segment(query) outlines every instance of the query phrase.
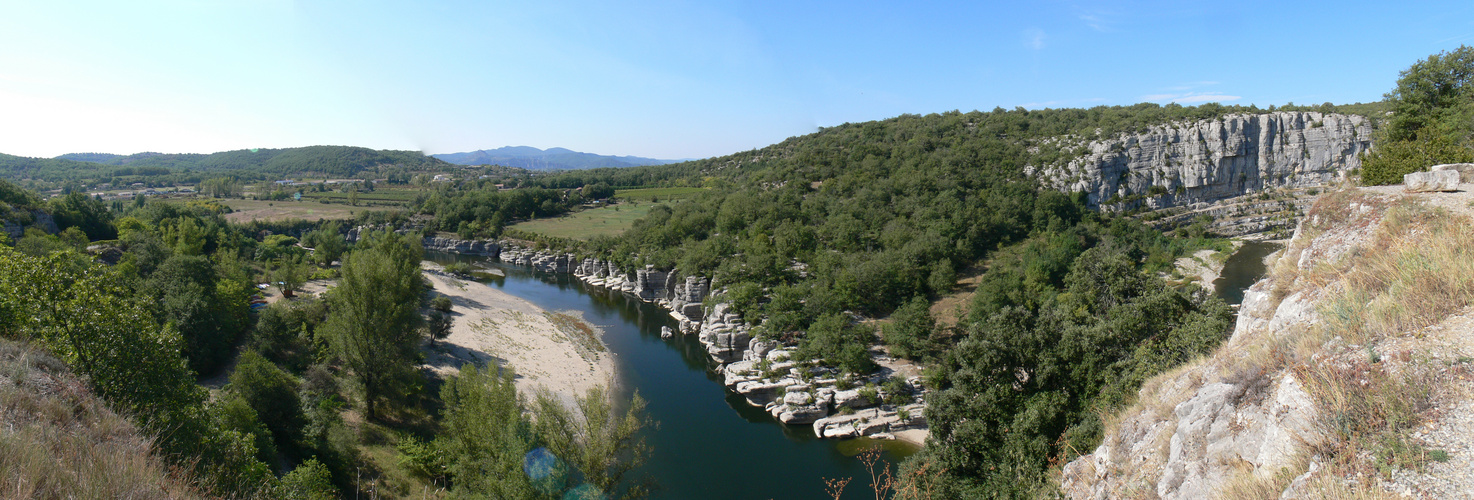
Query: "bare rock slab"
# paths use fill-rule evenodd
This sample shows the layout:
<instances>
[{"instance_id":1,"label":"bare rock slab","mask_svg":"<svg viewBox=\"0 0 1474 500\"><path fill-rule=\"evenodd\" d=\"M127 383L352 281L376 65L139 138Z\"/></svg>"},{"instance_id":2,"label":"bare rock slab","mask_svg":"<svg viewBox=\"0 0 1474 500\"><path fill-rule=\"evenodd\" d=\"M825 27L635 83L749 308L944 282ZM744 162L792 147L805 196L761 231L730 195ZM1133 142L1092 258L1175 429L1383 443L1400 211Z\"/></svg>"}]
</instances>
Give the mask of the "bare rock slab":
<instances>
[{"instance_id":1,"label":"bare rock slab","mask_svg":"<svg viewBox=\"0 0 1474 500\"><path fill-rule=\"evenodd\" d=\"M1430 172L1447 171L1454 171L1459 172L1461 182L1466 183L1474 183L1474 163L1455 163L1451 164L1446 164L1436 165L1430 168Z\"/></svg>"},{"instance_id":2,"label":"bare rock slab","mask_svg":"<svg viewBox=\"0 0 1474 500\"><path fill-rule=\"evenodd\" d=\"M1460 173L1455 170L1441 170L1426 172L1417 172L1404 175L1404 184L1406 192L1446 192L1457 191L1460 183Z\"/></svg>"}]
</instances>

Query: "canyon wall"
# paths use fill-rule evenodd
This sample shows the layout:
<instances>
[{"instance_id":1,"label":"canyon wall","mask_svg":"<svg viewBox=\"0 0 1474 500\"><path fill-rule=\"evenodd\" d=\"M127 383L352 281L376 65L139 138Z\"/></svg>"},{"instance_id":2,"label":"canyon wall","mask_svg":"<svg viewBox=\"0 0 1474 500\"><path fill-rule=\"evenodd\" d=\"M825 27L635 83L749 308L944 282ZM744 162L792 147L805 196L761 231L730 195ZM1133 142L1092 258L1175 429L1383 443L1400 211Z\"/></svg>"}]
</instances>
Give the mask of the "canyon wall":
<instances>
[{"instance_id":1,"label":"canyon wall","mask_svg":"<svg viewBox=\"0 0 1474 500\"><path fill-rule=\"evenodd\" d=\"M1276 188L1321 187L1344 178L1347 171L1360 168L1360 154L1370 148L1372 132L1370 121L1361 116L1307 112L1274 112L1261 114L1236 114L1191 123L1177 122L1154 126L1142 133L1122 134L1114 138L1086 142L1060 138L1058 145L1068 151L1084 148L1089 152L1062 165L1046 166L1030 170L1045 186L1067 192L1087 192L1091 206L1125 205L1135 202L1154 208L1210 203Z\"/></svg>"}]
</instances>

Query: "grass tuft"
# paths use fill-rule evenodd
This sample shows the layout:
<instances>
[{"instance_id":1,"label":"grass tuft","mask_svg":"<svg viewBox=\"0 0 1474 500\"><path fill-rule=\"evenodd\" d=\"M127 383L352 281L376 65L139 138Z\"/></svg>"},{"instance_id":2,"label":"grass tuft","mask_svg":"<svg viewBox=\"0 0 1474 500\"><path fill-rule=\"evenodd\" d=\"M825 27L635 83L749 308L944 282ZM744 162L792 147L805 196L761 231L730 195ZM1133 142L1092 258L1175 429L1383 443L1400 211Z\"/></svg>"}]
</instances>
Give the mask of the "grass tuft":
<instances>
[{"instance_id":1,"label":"grass tuft","mask_svg":"<svg viewBox=\"0 0 1474 500\"><path fill-rule=\"evenodd\" d=\"M82 381L70 373L65 364L53 357L24 345L0 339L0 472L0 490L6 498L195 498L188 479L166 467L155 455L152 440L140 434L130 422L108 409L102 401L93 396Z\"/></svg>"}]
</instances>

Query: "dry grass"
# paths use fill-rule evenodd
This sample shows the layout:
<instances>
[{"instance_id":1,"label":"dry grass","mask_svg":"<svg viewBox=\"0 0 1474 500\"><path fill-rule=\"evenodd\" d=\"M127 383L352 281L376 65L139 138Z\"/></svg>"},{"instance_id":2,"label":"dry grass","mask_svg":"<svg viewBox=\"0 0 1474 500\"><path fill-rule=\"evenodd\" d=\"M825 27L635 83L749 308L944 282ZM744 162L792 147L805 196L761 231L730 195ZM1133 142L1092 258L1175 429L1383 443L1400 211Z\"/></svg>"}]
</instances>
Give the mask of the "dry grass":
<instances>
[{"instance_id":1,"label":"dry grass","mask_svg":"<svg viewBox=\"0 0 1474 500\"><path fill-rule=\"evenodd\" d=\"M1398 469L1418 469L1429 460L1429 451L1412 438L1410 431L1430 417L1428 409L1437 385L1427 374L1430 366L1405 354L1381 360L1364 348L1388 338L1408 335L1474 305L1474 224L1466 217L1412 202L1351 190L1326 195L1307 216L1295 243L1286 249L1270 273L1272 312L1287 298L1299 292L1316 303L1320 323L1257 331L1224 347L1207 359L1195 361L1147 381L1139 393L1139 402L1118 415L1152 414L1159 420L1173 421L1171 411L1206 380L1218 379L1245 388L1238 403L1253 403L1273 387L1272 379L1288 371L1303 384L1313 399L1324 439L1308 448L1324 466L1300 493L1319 498L1384 498L1377 481ZM1277 498L1296 476L1308 469L1308 458L1277 471L1245 470L1225 487L1224 498ZM1120 429L1122 416L1102 416L1107 429ZM1120 439L1113 430L1106 439Z\"/></svg>"},{"instance_id":2,"label":"dry grass","mask_svg":"<svg viewBox=\"0 0 1474 500\"><path fill-rule=\"evenodd\" d=\"M587 359L594 360L598 359L598 353L606 352L607 348L600 339L598 331L591 325L577 316L561 312L554 312L548 311L543 314L563 333L571 339L577 347L580 355Z\"/></svg>"},{"instance_id":3,"label":"dry grass","mask_svg":"<svg viewBox=\"0 0 1474 500\"><path fill-rule=\"evenodd\" d=\"M1310 366L1301 364L1296 373L1315 399L1321 415L1319 424L1330 439L1319 452L1328 458L1333 473L1389 476L1394 469L1416 469L1428 461L1427 451L1410 436L1410 431L1422 422L1430 406L1434 381L1422 370L1412 366L1404 366L1395 373L1384 363L1373 363L1367 359L1353 359Z\"/></svg>"},{"instance_id":4,"label":"dry grass","mask_svg":"<svg viewBox=\"0 0 1474 500\"><path fill-rule=\"evenodd\" d=\"M0 472L0 494L8 498L195 498L188 481L171 472L153 453L152 440L141 435L131 423L111 411L89 392L84 382L72 375L63 363L48 355L9 341L0 341Z\"/></svg>"},{"instance_id":5,"label":"dry grass","mask_svg":"<svg viewBox=\"0 0 1474 500\"><path fill-rule=\"evenodd\" d=\"M1217 498L1221 500L1265 500L1278 499L1294 479L1308 470L1310 461L1307 457L1301 455L1296 457L1291 463L1270 474L1264 474L1248 468L1241 468L1232 480L1231 479Z\"/></svg>"},{"instance_id":6,"label":"dry grass","mask_svg":"<svg viewBox=\"0 0 1474 500\"><path fill-rule=\"evenodd\" d=\"M1398 206L1389 211L1386 220L1372 242L1350 255L1338 276L1345 286L1331 300L1326 316L1332 327L1358 342L1411 331L1428 326L1474 303L1474 226L1467 218L1453 215L1441 209L1431 210L1413 206Z\"/></svg>"}]
</instances>

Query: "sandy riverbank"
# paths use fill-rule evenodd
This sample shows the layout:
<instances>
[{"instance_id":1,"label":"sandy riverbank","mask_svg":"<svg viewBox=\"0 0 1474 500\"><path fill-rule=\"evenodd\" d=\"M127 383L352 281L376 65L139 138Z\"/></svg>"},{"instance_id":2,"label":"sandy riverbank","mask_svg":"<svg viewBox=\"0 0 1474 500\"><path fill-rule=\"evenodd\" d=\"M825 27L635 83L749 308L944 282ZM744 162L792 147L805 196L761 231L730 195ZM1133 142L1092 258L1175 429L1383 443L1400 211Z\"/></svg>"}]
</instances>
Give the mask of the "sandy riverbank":
<instances>
[{"instance_id":1,"label":"sandy riverbank","mask_svg":"<svg viewBox=\"0 0 1474 500\"><path fill-rule=\"evenodd\" d=\"M1192 256L1179 258L1175 264L1178 272L1190 281L1195 281L1211 294L1215 292L1215 283L1220 276L1228 258L1245 243L1240 240L1232 240L1233 251L1222 255L1211 249L1205 249L1195 252Z\"/></svg>"},{"instance_id":2,"label":"sandy riverbank","mask_svg":"<svg viewBox=\"0 0 1474 500\"><path fill-rule=\"evenodd\" d=\"M539 387L544 387L562 396L566 402L596 385L610 385L615 373L612 355L598 338L600 332L578 317L563 313L546 311L529 302L482 283L460 280L433 273L425 273L437 293L450 297L453 304L453 329L449 337L436 343L427 353L427 365L444 376L453 374L466 362L514 367L519 392L531 397ZM428 269L438 269L437 265L427 262L422 265Z\"/></svg>"}]
</instances>

